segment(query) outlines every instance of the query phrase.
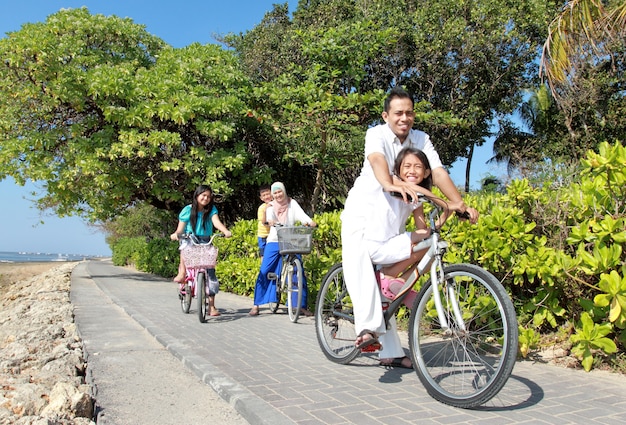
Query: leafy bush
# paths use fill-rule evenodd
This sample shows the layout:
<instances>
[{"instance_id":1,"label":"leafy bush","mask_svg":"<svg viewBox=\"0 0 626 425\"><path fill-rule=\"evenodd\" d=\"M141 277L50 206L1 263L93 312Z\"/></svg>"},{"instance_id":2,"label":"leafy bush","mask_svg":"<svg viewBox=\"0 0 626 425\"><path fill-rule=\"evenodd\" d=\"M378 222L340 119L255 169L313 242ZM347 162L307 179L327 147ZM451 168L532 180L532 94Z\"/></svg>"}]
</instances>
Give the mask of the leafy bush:
<instances>
[{"instance_id":1,"label":"leafy bush","mask_svg":"<svg viewBox=\"0 0 626 425\"><path fill-rule=\"evenodd\" d=\"M140 262L146 248L147 243L144 237L124 237L119 239L111 246L112 254L112 263L117 266L134 265Z\"/></svg>"},{"instance_id":2,"label":"leafy bush","mask_svg":"<svg viewBox=\"0 0 626 425\"><path fill-rule=\"evenodd\" d=\"M162 276L171 277L176 275L178 271L178 265L180 260L180 256L178 248L178 243L174 242L169 239L158 238L160 239L154 239L147 243L144 253L135 265L139 270L155 274Z\"/></svg>"}]
</instances>

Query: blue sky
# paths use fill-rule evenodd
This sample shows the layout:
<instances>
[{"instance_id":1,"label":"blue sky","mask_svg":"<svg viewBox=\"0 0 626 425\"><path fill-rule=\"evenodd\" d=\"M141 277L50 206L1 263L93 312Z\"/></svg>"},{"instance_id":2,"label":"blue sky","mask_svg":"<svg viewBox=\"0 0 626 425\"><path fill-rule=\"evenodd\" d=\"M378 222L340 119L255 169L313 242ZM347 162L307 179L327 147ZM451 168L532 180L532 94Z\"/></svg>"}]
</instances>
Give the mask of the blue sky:
<instances>
[{"instance_id":1,"label":"blue sky","mask_svg":"<svg viewBox=\"0 0 626 425\"><path fill-rule=\"evenodd\" d=\"M183 47L194 42L207 43L215 42L214 35L232 32L239 33L252 29L274 5L286 3L279 0L241 0L237 1L191 0L176 2L168 0L22 0L4 3L0 17L0 34L3 38L6 32L18 31L24 23L43 22L47 17L63 8L74 8L86 6L92 14L114 15L131 18L134 22L146 26L146 30L174 47ZM42 213L32 206L32 192L39 190L41 186L36 183L29 183L23 187L17 185L11 178L0 181L0 226L2 233L0 240L0 251L18 251L94 255L110 255L110 248L106 245L104 235L75 217L58 218L48 212ZM477 187L481 178L489 173L500 175L497 171L486 165L486 161L491 155L491 144L476 149L472 166L471 187ZM452 167L451 176L457 185L464 185L465 161L460 161ZM291 12L297 5L297 0L288 0ZM176 223L172 223L173 230Z\"/></svg>"}]
</instances>

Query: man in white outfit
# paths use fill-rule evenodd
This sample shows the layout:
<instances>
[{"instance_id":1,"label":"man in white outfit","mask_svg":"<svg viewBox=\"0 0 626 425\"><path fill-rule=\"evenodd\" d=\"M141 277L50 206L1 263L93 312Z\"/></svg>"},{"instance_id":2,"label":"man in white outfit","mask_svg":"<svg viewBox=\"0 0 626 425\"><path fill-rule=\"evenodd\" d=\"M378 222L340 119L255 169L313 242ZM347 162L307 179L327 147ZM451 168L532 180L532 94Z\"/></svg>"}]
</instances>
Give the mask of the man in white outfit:
<instances>
[{"instance_id":1,"label":"man in white outfit","mask_svg":"<svg viewBox=\"0 0 626 425\"><path fill-rule=\"evenodd\" d=\"M404 352L397 333L394 320L390 321L390 330L385 329L380 295L370 257L363 240L366 211L375 207L374 203L380 191L394 191L417 200L418 186L393 177L393 167L396 156L403 147L410 146L421 150L427 155L432 171L433 182L447 198L450 209L462 213L468 211L472 224L478 220L478 213L475 209L467 207L445 169L427 134L421 131L412 129L415 115L413 102L411 96L401 88L394 88L386 98L382 117L386 123L369 129L366 134L365 145L365 160L360 174L349 193L341 216L342 224L342 257L344 278L353 303L357 338L355 345L365 351L370 351L382 345L379 355L382 364L391 364L394 359L400 359L403 367L411 367L410 360L404 358Z\"/></svg>"}]
</instances>

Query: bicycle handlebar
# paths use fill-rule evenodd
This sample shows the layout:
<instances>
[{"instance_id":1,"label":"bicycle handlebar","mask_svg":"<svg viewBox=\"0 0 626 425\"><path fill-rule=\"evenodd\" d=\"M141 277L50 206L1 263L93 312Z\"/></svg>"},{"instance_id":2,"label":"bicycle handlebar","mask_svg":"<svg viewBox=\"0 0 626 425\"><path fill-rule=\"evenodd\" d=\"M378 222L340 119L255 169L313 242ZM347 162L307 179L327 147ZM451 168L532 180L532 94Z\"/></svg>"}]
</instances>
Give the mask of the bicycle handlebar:
<instances>
[{"instance_id":1,"label":"bicycle handlebar","mask_svg":"<svg viewBox=\"0 0 626 425\"><path fill-rule=\"evenodd\" d=\"M208 242L200 242L197 236L191 233L185 233L177 234L178 241L183 240L191 240L193 243L198 244L212 244L215 238L224 237L224 234L218 232L213 234L210 238Z\"/></svg>"},{"instance_id":2,"label":"bicycle handlebar","mask_svg":"<svg viewBox=\"0 0 626 425\"><path fill-rule=\"evenodd\" d=\"M271 226L276 228L287 227L300 227L315 228L318 226L311 226L310 224L294 225L288 225L276 222Z\"/></svg>"},{"instance_id":3,"label":"bicycle handlebar","mask_svg":"<svg viewBox=\"0 0 626 425\"><path fill-rule=\"evenodd\" d=\"M419 200L425 200L436 207L442 209L442 207L438 206L434 201L425 195L418 192L417 194ZM455 211L455 214L461 219L470 219L470 214L466 211L463 212ZM403 195L400 192L392 191L389 192L391 196L403 199ZM407 193L406 196L409 202L413 202L413 197Z\"/></svg>"}]
</instances>

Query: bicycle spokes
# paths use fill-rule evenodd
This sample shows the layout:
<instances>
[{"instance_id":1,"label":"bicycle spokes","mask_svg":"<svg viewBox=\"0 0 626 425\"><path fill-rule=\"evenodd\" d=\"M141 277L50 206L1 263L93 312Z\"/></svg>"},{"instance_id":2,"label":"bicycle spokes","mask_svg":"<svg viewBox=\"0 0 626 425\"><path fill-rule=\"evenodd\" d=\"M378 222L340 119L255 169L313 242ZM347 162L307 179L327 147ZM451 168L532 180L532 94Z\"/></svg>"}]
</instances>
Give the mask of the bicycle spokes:
<instances>
[{"instance_id":1,"label":"bicycle spokes","mask_svg":"<svg viewBox=\"0 0 626 425\"><path fill-rule=\"evenodd\" d=\"M446 283L443 287L433 289L432 285L422 289L410 326L410 344L419 377L431 395L442 402L460 407L472 407L482 404L493 397L505 383L514 365L517 349L517 332L515 312L506 292L494 277L482 269L468 265L454 265L446 269ZM437 311L436 293L440 296L440 312ZM439 318L445 316L445 327Z\"/></svg>"}]
</instances>

